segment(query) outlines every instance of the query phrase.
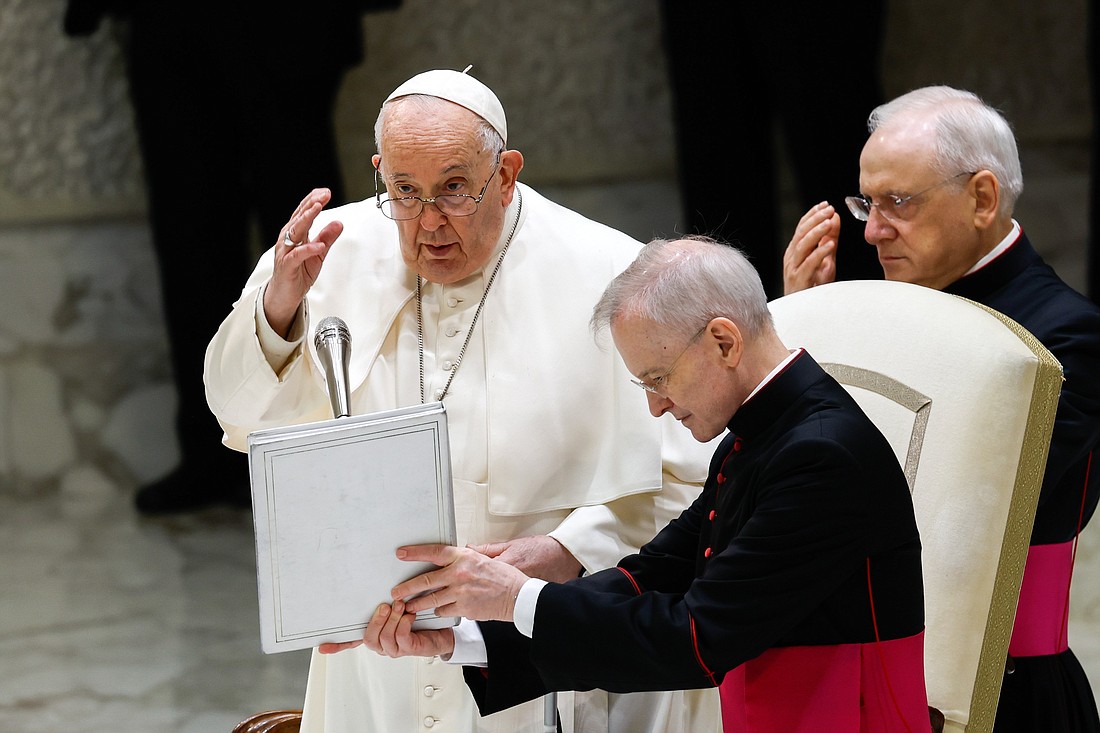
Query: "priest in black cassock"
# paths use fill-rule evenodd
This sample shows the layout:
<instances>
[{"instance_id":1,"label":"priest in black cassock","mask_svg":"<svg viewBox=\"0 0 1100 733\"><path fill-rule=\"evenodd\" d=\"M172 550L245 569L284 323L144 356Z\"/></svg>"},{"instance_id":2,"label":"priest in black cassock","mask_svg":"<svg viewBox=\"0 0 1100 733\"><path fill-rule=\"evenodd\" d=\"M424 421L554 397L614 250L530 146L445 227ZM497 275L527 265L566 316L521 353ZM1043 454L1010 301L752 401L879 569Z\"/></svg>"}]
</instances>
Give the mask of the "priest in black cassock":
<instances>
[{"instance_id":1,"label":"priest in black cassock","mask_svg":"<svg viewBox=\"0 0 1100 733\"><path fill-rule=\"evenodd\" d=\"M928 730L929 721L923 674L923 596L919 539L908 486L891 447L842 387L802 349L788 350L775 333L759 276L739 251L709 239L652 242L606 290L592 317L596 330L609 327L621 357L646 395L653 416L671 413L701 442L726 434L713 458L704 491L692 505L636 554L624 558L617 567L561 584L534 579L486 554L487 548L401 547L398 557L445 566L395 587L394 598L417 598L380 607L363 635L367 646L387 656L436 655L466 667L466 679L483 715L555 690L634 691L720 687L724 730L772 733ZM415 611L435 607L438 613L476 619L452 629L411 632ZM321 648L335 651L358 643Z\"/></svg>"},{"instance_id":2,"label":"priest in black cassock","mask_svg":"<svg viewBox=\"0 0 1100 733\"><path fill-rule=\"evenodd\" d=\"M1007 120L972 93L942 86L917 89L873 110L867 123L871 132L860 157L860 195L846 198L847 209L865 224L865 239L876 248L886 279L913 283L968 298L1007 315L1033 334L1062 364L1064 377L1002 684L994 733L1099 733L1100 719L1090 683L1068 643L1068 611L1077 537L1095 512L1100 495L1100 468L1092 466L1100 439L1100 308L1061 280L1036 251L1012 213L1024 185L1016 142ZM833 207L823 201L800 220L783 261L786 293L830 281L836 273L835 254L840 220Z\"/></svg>"}]
</instances>

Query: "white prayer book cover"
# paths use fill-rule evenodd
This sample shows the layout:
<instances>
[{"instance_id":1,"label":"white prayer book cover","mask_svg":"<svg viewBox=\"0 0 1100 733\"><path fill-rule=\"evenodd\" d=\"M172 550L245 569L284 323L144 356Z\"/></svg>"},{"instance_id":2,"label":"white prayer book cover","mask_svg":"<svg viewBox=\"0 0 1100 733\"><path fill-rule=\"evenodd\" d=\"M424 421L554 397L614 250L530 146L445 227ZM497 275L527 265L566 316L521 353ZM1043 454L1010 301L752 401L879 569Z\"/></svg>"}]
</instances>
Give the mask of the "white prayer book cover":
<instances>
[{"instance_id":1,"label":"white prayer book cover","mask_svg":"<svg viewBox=\"0 0 1100 733\"><path fill-rule=\"evenodd\" d=\"M431 564L402 562L394 556L397 546L429 543L456 544L456 536L446 411L442 403L436 403L287 427L259 430L249 434L248 445L256 543L257 575L262 649L266 654L313 647L322 643L356 641L379 604L390 602L392 586L433 568ZM456 618L442 618L431 611L419 613L413 628L440 628L458 623Z\"/></svg>"}]
</instances>

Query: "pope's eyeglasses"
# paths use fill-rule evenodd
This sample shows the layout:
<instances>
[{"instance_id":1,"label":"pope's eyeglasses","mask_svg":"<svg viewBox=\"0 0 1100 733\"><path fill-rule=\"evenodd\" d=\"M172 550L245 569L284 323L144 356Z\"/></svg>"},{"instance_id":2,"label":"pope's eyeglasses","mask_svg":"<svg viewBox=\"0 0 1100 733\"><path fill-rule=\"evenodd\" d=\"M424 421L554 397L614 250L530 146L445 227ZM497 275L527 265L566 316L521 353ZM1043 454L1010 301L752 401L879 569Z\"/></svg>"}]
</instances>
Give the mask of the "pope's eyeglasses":
<instances>
[{"instance_id":1,"label":"pope's eyeglasses","mask_svg":"<svg viewBox=\"0 0 1100 733\"><path fill-rule=\"evenodd\" d=\"M381 198L381 192L386 188L380 185L379 166L375 168L376 205L387 218L400 221L414 219L420 216L426 204L434 204L441 213L449 217L466 217L476 213L490 183L500 168L498 155L493 172L477 196L466 194L445 194L430 198L411 196Z\"/></svg>"}]
</instances>

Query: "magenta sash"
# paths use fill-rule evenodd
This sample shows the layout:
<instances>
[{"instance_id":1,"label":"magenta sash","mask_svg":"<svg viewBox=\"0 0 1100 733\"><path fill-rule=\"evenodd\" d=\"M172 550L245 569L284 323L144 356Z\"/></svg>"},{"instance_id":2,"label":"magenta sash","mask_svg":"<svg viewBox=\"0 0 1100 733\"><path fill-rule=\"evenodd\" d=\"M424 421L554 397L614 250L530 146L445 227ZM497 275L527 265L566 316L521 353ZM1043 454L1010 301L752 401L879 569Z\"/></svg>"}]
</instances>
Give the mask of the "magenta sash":
<instances>
[{"instance_id":1,"label":"magenta sash","mask_svg":"<svg viewBox=\"0 0 1100 733\"><path fill-rule=\"evenodd\" d=\"M1073 559L1073 540L1064 543L1031 546L1028 552L1008 655L1015 657L1046 656L1060 653L1068 649L1068 610Z\"/></svg>"},{"instance_id":2,"label":"magenta sash","mask_svg":"<svg viewBox=\"0 0 1100 733\"><path fill-rule=\"evenodd\" d=\"M724 732L729 733L900 733L928 730L929 723L923 661L923 632L912 637L875 643L774 648L727 673L720 687Z\"/></svg>"}]
</instances>

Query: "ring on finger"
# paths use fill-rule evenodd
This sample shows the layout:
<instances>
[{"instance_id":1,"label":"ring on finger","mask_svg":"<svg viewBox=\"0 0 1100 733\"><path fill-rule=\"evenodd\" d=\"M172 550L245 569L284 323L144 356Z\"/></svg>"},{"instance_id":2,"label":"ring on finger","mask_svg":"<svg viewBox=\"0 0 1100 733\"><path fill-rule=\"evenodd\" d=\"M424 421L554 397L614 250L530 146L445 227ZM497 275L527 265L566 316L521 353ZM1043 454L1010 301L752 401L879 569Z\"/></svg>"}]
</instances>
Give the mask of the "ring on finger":
<instances>
[{"instance_id":1,"label":"ring on finger","mask_svg":"<svg viewBox=\"0 0 1100 733\"><path fill-rule=\"evenodd\" d=\"M293 240L292 230L288 227L284 234L283 239L283 243L287 246L292 248L300 245L301 243Z\"/></svg>"}]
</instances>

